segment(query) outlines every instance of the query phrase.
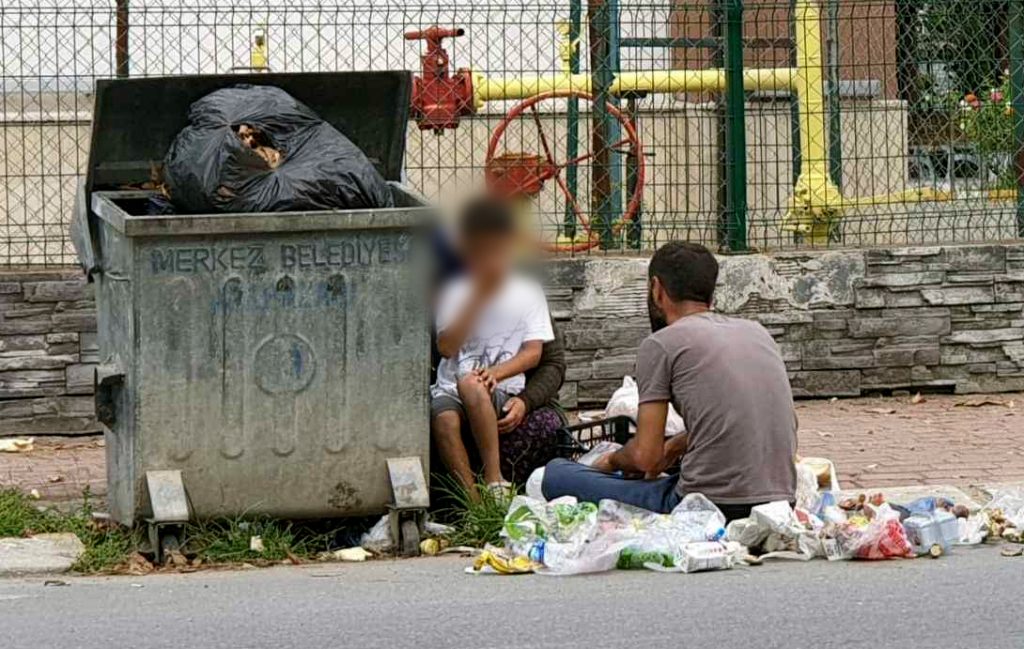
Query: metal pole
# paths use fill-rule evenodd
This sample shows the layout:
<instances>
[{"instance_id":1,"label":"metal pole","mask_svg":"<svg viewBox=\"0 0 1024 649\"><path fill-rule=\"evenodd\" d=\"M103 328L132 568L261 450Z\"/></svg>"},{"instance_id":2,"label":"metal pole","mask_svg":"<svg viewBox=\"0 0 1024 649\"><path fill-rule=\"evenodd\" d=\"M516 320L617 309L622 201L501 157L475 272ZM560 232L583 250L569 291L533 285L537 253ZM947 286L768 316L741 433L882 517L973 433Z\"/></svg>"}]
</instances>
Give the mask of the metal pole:
<instances>
[{"instance_id":1,"label":"metal pole","mask_svg":"<svg viewBox=\"0 0 1024 649\"><path fill-rule=\"evenodd\" d=\"M841 131L840 76L839 72L840 60L838 29L838 17L839 11L838 0L827 0L827 55L829 130L830 175L833 182L841 191L842 187L842 148Z\"/></svg>"},{"instance_id":2,"label":"metal pole","mask_svg":"<svg viewBox=\"0 0 1024 649\"><path fill-rule=\"evenodd\" d=\"M569 63L570 74L578 74L580 69L580 61L579 50L577 46L580 39L582 10L582 0L570 0L569 28L568 37L571 49ZM568 100L567 113L567 159L574 160L579 154L579 135L578 131L579 117L579 100L574 97ZM576 214L571 204L567 201L564 218L563 234L570 239L574 238L576 234ZM566 169L566 182L570 193L574 198L578 197L578 165L569 165Z\"/></svg>"},{"instance_id":3,"label":"metal pole","mask_svg":"<svg viewBox=\"0 0 1024 649\"><path fill-rule=\"evenodd\" d=\"M745 251L747 247L747 193L746 147L745 126L745 96L743 80L743 0L726 0L725 18L726 140L727 202L729 219L728 236L729 249L734 252Z\"/></svg>"},{"instance_id":4,"label":"metal pole","mask_svg":"<svg viewBox=\"0 0 1024 649\"><path fill-rule=\"evenodd\" d=\"M1009 0L1009 35L1010 39L1009 56L1010 61L1011 103L1013 109L1014 129L1014 161L1017 178L1017 205L1016 214L1017 236L1024 237L1024 0Z\"/></svg>"},{"instance_id":5,"label":"metal pole","mask_svg":"<svg viewBox=\"0 0 1024 649\"><path fill-rule=\"evenodd\" d=\"M609 21L607 0L588 0L588 26L590 42L590 62L593 79L594 103L591 130L592 169L591 192L592 228L599 235L602 249L614 247L610 215L611 179L610 169L611 157L607 139L609 131L607 124L611 118L606 109L612 77L609 67Z\"/></svg>"},{"instance_id":6,"label":"metal pole","mask_svg":"<svg viewBox=\"0 0 1024 649\"><path fill-rule=\"evenodd\" d=\"M129 0L116 0L115 27L115 55L116 75L120 78L124 78L129 76Z\"/></svg>"},{"instance_id":7,"label":"metal pole","mask_svg":"<svg viewBox=\"0 0 1024 649\"><path fill-rule=\"evenodd\" d=\"M727 154L728 144L727 135L725 94L716 88L714 117L716 126L715 137L716 209L717 207L716 238L719 248L723 249L729 247L729 220L727 178ZM713 0L709 8L712 33L716 46L712 54L712 64L715 69L725 68L725 31L724 27L725 13L723 4L724 0Z\"/></svg>"},{"instance_id":8,"label":"metal pole","mask_svg":"<svg viewBox=\"0 0 1024 649\"><path fill-rule=\"evenodd\" d=\"M627 228L626 235L626 242L628 247L637 250L641 248L642 236L642 201ZM629 154L626 160L626 182L628 194L631 198L637 187L638 177L636 156ZM630 94L627 98L627 114L636 129L638 112L638 96Z\"/></svg>"},{"instance_id":9,"label":"metal pole","mask_svg":"<svg viewBox=\"0 0 1024 649\"><path fill-rule=\"evenodd\" d=\"M802 153L800 130L800 109L796 91L791 88L789 92L792 169L792 182L795 186L798 181L801 173ZM790 62L791 66L795 69L797 65L795 22L791 20L789 25L792 44ZM795 12L795 0L789 4L791 12Z\"/></svg>"}]
</instances>

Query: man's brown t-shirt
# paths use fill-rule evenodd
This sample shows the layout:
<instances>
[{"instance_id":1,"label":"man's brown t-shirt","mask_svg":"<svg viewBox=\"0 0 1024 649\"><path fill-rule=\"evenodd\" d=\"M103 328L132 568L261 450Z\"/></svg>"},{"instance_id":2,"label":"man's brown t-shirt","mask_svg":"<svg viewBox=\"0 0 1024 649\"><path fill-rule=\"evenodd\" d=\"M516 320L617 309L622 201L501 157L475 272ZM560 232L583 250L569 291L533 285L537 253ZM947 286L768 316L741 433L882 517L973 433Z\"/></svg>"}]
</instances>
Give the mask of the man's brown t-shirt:
<instances>
[{"instance_id":1,"label":"man's brown t-shirt","mask_svg":"<svg viewBox=\"0 0 1024 649\"><path fill-rule=\"evenodd\" d=\"M796 478L794 464L796 437L792 395L785 365L771 336L759 323L708 312L687 316L648 337L640 346L636 365L640 402L670 401L682 415L690 438L688 450L682 459L678 493L700 492L716 503L747 504L794 499Z\"/></svg>"}]
</instances>

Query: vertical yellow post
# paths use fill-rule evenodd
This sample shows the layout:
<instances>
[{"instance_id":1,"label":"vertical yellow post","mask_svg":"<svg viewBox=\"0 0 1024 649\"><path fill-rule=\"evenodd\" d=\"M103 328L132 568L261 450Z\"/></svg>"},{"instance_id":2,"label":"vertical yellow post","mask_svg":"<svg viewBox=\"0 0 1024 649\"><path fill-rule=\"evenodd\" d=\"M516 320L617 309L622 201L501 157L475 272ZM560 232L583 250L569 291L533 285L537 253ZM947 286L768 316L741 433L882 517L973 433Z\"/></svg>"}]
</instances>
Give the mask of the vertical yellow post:
<instances>
[{"instance_id":1,"label":"vertical yellow post","mask_svg":"<svg viewBox=\"0 0 1024 649\"><path fill-rule=\"evenodd\" d=\"M250 53L250 66L253 71L262 72L269 70L268 59L268 49L266 41L266 31L264 30L255 34Z\"/></svg>"},{"instance_id":2,"label":"vertical yellow post","mask_svg":"<svg viewBox=\"0 0 1024 649\"><path fill-rule=\"evenodd\" d=\"M795 0L795 24L797 59L796 73L792 89L798 94L799 124L801 143L801 169L787 213L783 219L783 229L804 235L813 243L828 244L830 232L840 217L842 197L829 175L828 140L824 86L824 62L822 53L821 18L818 0Z\"/></svg>"}]
</instances>

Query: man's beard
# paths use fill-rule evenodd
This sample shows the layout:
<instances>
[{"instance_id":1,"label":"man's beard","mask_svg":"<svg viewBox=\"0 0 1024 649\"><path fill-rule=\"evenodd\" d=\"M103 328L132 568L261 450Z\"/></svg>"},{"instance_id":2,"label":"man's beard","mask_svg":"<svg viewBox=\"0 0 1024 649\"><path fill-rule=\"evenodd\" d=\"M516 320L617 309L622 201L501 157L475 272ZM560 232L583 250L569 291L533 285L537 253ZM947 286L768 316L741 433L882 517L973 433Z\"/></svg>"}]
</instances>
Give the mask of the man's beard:
<instances>
[{"instance_id":1,"label":"man's beard","mask_svg":"<svg viewBox=\"0 0 1024 649\"><path fill-rule=\"evenodd\" d=\"M653 292L649 287L647 302L652 334L668 326L665 314L657 305L654 300Z\"/></svg>"}]
</instances>

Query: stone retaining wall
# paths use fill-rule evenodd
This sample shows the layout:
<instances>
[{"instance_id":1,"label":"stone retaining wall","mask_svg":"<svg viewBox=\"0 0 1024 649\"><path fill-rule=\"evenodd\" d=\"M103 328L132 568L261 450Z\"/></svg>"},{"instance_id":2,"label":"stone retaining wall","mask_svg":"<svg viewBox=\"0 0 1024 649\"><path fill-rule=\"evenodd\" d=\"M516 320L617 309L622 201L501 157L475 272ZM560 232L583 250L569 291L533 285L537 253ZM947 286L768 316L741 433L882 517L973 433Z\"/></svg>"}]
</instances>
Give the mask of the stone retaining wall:
<instances>
[{"instance_id":1,"label":"stone retaining wall","mask_svg":"<svg viewBox=\"0 0 1024 649\"><path fill-rule=\"evenodd\" d=\"M778 342L790 372L795 395L805 397L851 396L894 389L954 391L960 393L1024 390L1024 243L1009 244L796 253L723 257L716 303L718 310L758 320L767 327ZM625 374L632 374L636 347L649 331L646 304L646 259L597 257L557 260L547 266L549 296L556 319L561 321L568 347L569 369L562 397L567 407L603 405Z\"/></svg>"},{"instance_id":2,"label":"stone retaining wall","mask_svg":"<svg viewBox=\"0 0 1024 649\"><path fill-rule=\"evenodd\" d=\"M1024 390L1024 243L818 252L722 257L717 309L761 321L777 339L789 369L795 395L805 397L851 396L894 389L987 392ZM93 417L93 369L97 361L95 311L91 288L76 269L0 271L0 435L75 434L100 430ZM567 407L602 405L634 366L635 349L649 331L646 307L646 258L592 257L553 260L545 265L547 291L554 317L560 322L567 343L569 367L562 398Z\"/></svg>"},{"instance_id":3,"label":"stone retaining wall","mask_svg":"<svg viewBox=\"0 0 1024 649\"><path fill-rule=\"evenodd\" d=\"M72 434L97 432L101 429L94 418L93 394L93 369L97 361L96 318L92 287L86 283L79 268L72 269L8 270L0 271L0 435L17 435Z\"/></svg>"}]
</instances>

